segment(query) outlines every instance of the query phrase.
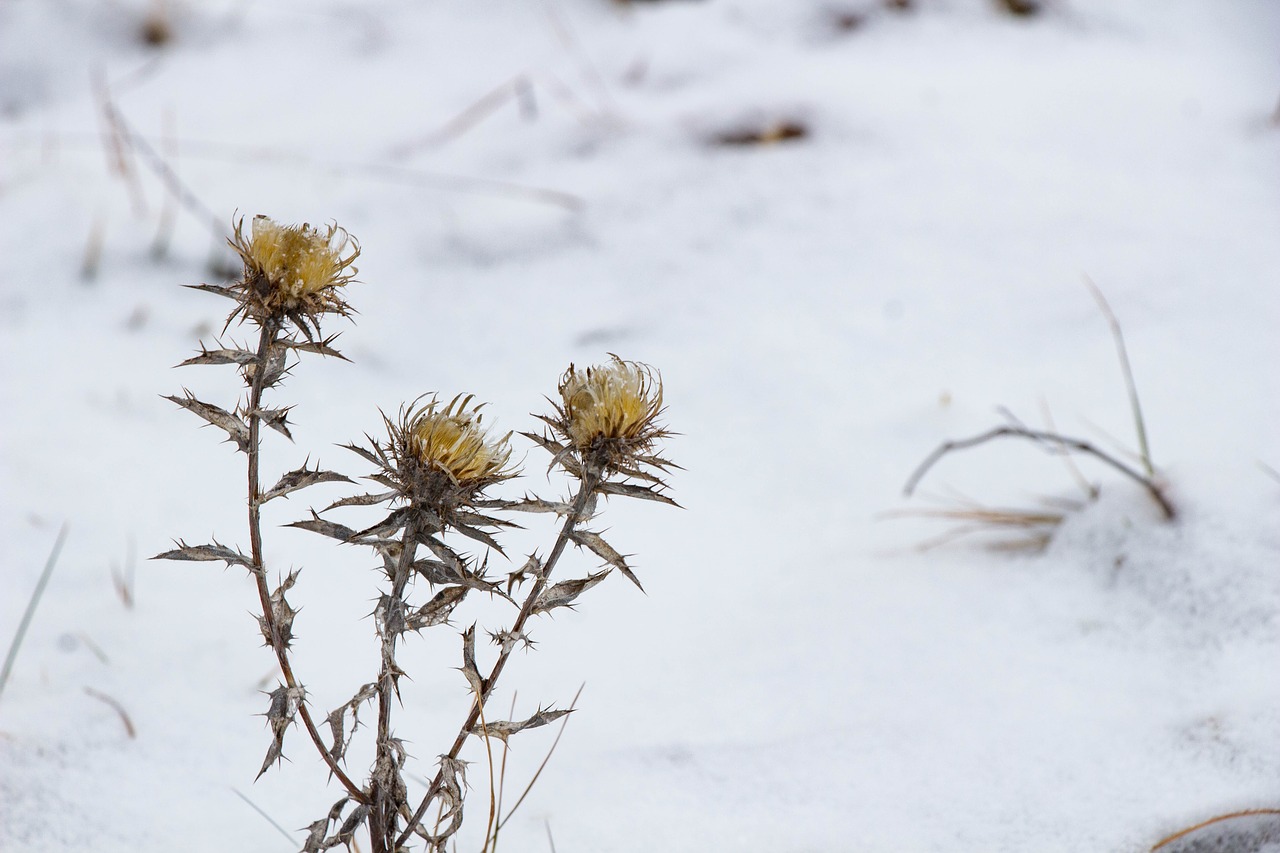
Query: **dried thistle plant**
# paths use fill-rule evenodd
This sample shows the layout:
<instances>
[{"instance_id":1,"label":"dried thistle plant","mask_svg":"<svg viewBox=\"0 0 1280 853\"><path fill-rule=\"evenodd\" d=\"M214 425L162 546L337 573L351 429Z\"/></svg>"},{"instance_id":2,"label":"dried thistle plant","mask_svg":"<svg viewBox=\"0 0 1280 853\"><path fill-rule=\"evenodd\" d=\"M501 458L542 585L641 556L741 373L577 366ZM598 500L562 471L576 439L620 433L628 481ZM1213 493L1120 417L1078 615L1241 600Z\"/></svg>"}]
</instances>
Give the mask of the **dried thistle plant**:
<instances>
[{"instance_id":1,"label":"dried thistle plant","mask_svg":"<svg viewBox=\"0 0 1280 853\"><path fill-rule=\"evenodd\" d=\"M353 280L358 244L336 225L323 232L308 226L283 226L258 216L247 236L240 221L231 242L245 264L242 279L228 286L197 286L236 302L226 324L248 321L259 329L256 348L209 347L182 364L235 364L249 389L244 399L230 410L202 401L190 393L167 398L224 431L247 460L250 553L216 543L192 546L180 541L158 559L217 560L246 567L255 583L260 603L259 630L274 653L282 677L265 714L273 737L258 775L282 759L285 733L298 720L344 792L324 817L309 825L303 853L351 845L364 829L374 853L407 850L415 839L441 852L461 828L467 783L462 749L471 736L503 741L566 716L570 711L544 707L525 720L493 720L485 708L515 648L531 648L530 620L561 607L570 607L615 569L636 585L641 584L625 558L588 524L597 514L599 496L627 497L672 504L662 478L674 465L656 453L658 442L670 433L658 422L663 410L661 377L650 367L613 356L608 363L581 371L571 366L561 380L553 414L539 417L550 428L545 434L521 433L551 454L550 467L566 473L574 487L565 501L552 501L528 494L515 500L491 496L488 490L516 477L509 434L491 435L473 396L455 396L445 405L437 395L424 395L383 420L384 435L344 446L374 467L366 477L384 490L342 498L320 512L347 507L381 507L385 513L375 524L356 530L315 513L292 526L373 550L381 561L383 582L373 614L380 649L378 674L322 718L330 736L322 736L290 656L297 610L287 599L300 574L292 569L272 590L263 558L260 507L269 501L323 482L353 482L340 473L301 466L264 491L260 485L262 425L288 435L288 407L265 408L264 391L279 386L297 352L342 357L320 330L326 314L351 315L342 289ZM469 709L421 800L411 803L404 775L409 752L391 724L404 674L396 655L408 635L444 625L473 590L507 601L516 611L510 623L487 633L498 650L483 673L476 653L476 624L462 630L462 673L473 697ZM499 536L516 524L498 515L516 512L547 513L560 518L559 529L545 558L534 553L502 580L488 576L490 551L502 555ZM373 763L365 783L357 784L347 769L347 754L364 706L377 706ZM569 545L589 551L605 563L587 577L550 581ZM492 800L484 847L495 845L502 818ZM475 552L465 552L444 538L450 531L474 542Z\"/></svg>"}]
</instances>

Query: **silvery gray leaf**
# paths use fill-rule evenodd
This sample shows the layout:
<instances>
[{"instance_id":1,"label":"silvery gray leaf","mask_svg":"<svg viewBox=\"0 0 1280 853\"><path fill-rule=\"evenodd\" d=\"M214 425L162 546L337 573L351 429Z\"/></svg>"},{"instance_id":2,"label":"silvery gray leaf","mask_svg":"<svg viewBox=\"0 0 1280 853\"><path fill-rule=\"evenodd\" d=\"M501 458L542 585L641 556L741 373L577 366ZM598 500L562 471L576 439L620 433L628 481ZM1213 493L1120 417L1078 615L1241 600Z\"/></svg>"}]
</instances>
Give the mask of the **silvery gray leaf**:
<instances>
[{"instance_id":1,"label":"silvery gray leaf","mask_svg":"<svg viewBox=\"0 0 1280 853\"><path fill-rule=\"evenodd\" d=\"M559 710L541 709L525 721L495 721L483 725L477 724L472 730L472 734L482 736L496 737L506 743L511 735L530 729L544 726L571 713L573 710Z\"/></svg>"},{"instance_id":2,"label":"silvery gray leaf","mask_svg":"<svg viewBox=\"0 0 1280 853\"><path fill-rule=\"evenodd\" d=\"M584 530L575 530L570 533L570 537L579 544L588 548L598 556L620 571L639 588L643 591L642 586L627 564L623 556L610 546L598 533Z\"/></svg>"},{"instance_id":3,"label":"silvery gray leaf","mask_svg":"<svg viewBox=\"0 0 1280 853\"><path fill-rule=\"evenodd\" d=\"M391 637L398 636L406 630L406 617L404 600L385 594L380 596L374 612L375 623L380 635L384 637Z\"/></svg>"},{"instance_id":4,"label":"silvery gray leaf","mask_svg":"<svg viewBox=\"0 0 1280 853\"><path fill-rule=\"evenodd\" d=\"M497 541L489 534L481 530L462 523L454 523L452 526L457 532L467 537L480 542L500 554L506 555Z\"/></svg>"},{"instance_id":5,"label":"silvery gray leaf","mask_svg":"<svg viewBox=\"0 0 1280 853\"><path fill-rule=\"evenodd\" d=\"M387 493L358 495L341 499L330 504L324 511L328 511L337 508L349 506L369 506L385 502L395 497L397 492L385 492Z\"/></svg>"},{"instance_id":6,"label":"silvery gray leaf","mask_svg":"<svg viewBox=\"0 0 1280 853\"><path fill-rule=\"evenodd\" d=\"M455 584L463 581L463 576L457 573L449 564L438 560L420 559L414 562L412 566L413 570L419 573L432 584L439 585Z\"/></svg>"},{"instance_id":7,"label":"silvery gray leaf","mask_svg":"<svg viewBox=\"0 0 1280 853\"><path fill-rule=\"evenodd\" d=\"M353 538L388 538L404 527L409 511L407 507L392 512L381 521L365 529L353 534Z\"/></svg>"},{"instance_id":8,"label":"silvery gray leaf","mask_svg":"<svg viewBox=\"0 0 1280 853\"><path fill-rule=\"evenodd\" d=\"M566 516L573 510L570 503L549 501L530 496L522 500L510 503L506 508L515 511L534 513L554 513L559 516Z\"/></svg>"},{"instance_id":9,"label":"silvery gray leaf","mask_svg":"<svg viewBox=\"0 0 1280 853\"><path fill-rule=\"evenodd\" d=\"M447 545L430 535L423 535L418 538L420 543L426 545L431 552L451 569L460 577L467 574L466 562L464 558Z\"/></svg>"},{"instance_id":10,"label":"silvery gray leaf","mask_svg":"<svg viewBox=\"0 0 1280 853\"><path fill-rule=\"evenodd\" d=\"M320 853L327 848L323 846L326 833L329 825L329 821L323 818L308 825L308 834L303 846L301 853Z\"/></svg>"},{"instance_id":11,"label":"silvery gray leaf","mask_svg":"<svg viewBox=\"0 0 1280 853\"><path fill-rule=\"evenodd\" d=\"M379 458L371 451L363 447L353 444L344 444L339 446L352 452L360 456L376 466L383 466L388 460ZM370 438L370 442L374 441Z\"/></svg>"},{"instance_id":12,"label":"silvery gray leaf","mask_svg":"<svg viewBox=\"0 0 1280 853\"><path fill-rule=\"evenodd\" d=\"M508 573L507 590L510 594L514 587L521 584L530 577L535 578L541 577L542 569L542 562L536 553L530 555L524 564L518 570Z\"/></svg>"},{"instance_id":13,"label":"silvery gray leaf","mask_svg":"<svg viewBox=\"0 0 1280 853\"><path fill-rule=\"evenodd\" d=\"M248 452L249 438L249 427L238 417L217 406L200 401L184 389L185 397L169 396L165 394L164 398L192 412L209 423L225 431L241 452Z\"/></svg>"},{"instance_id":14,"label":"silvery gray leaf","mask_svg":"<svg viewBox=\"0 0 1280 853\"><path fill-rule=\"evenodd\" d=\"M524 631L516 632L504 630L494 632L490 632L489 635L492 641L501 647L503 655L508 655L517 643L523 643L526 649L531 648L535 643L527 635Z\"/></svg>"},{"instance_id":15,"label":"silvery gray leaf","mask_svg":"<svg viewBox=\"0 0 1280 853\"><path fill-rule=\"evenodd\" d=\"M573 476L581 478L582 474L581 468L573 455L573 447L568 447L546 436L533 433L524 432L520 434L534 441L552 454L552 459L548 466L548 471L558 465ZM553 422L543 417L538 416L549 424Z\"/></svg>"},{"instance_id":16,"label":"silvery gray leaf","mask_svg":"<svg viewBox=\"0 0 1280 853\"><path fill-rule=\"evenodd\" d=\"M341 482L352 483L350 479L343 475L330 471L324 471L317 469L308 469L305 465L301 468L284 474L276 485L262 496L260 503L265 503L274 498L283 496L319 483L330 482Z\"/></svg>"},{"instance_id":17,"label":"silvery gray leaf","mask_svg":"<svg viewBox=\"0 0 1280 853\"><path fill-rule=\"evenodd\" d=\"M292 436L287 423L287 417L291 407L285 407L277 409L259 409L251 411L250 415L256 414L264 424L280 433L292 441Z\"/></svg>"},{"instance_id":18,"label":"silvery gray leaf","mask_svg":"<svg viewBox=\"0 0 1280 853\"><path fill-rule=\"evenodd\" d=\"M200 355L188 359L182 362L177 366L237 364L242 366L256 361L256 354L243 349L229 348L210 350L203 347Z\"/></svg>"},{"instance_id":19,"label":"silvery gray leaf","mask_svg":"<svg viewBox=\"0 0 1280 853\"><path fill-rule=\"evenodd\" d=\"M353 529L321 518L312 510L312 519L295 522L284 526L293 527L317 533L344 542L350 541L356 534Z\"/></svg>"},{"instance_id":20,"label":"silvery gray leaf","mask_svg":"<svg viewBox=\"0 0 1280 853\"><path fill-rule=\"evenodd\" d=\"M258 777L265 773L270 766L281 758L284 733L292 722L305 696L305 690L301 686L290 688L283 685L270 693L271 704L266 715L273 735L273 741L269 748Z\"/></svg>"},{"instance_id":21,"label":"silvery gray leaf","mask_svg":"<svg viewBox=\"0 0 1280 853\"><path fill-rule=\"evenodd\" d=\"M437 594L426 604L410 615L407 621L407 627L412 630L419 630L446 622L453 609L460 603L469 591L467 586L449 586Z\"/></svg>"},{"instance_id":22,"label":"silvery gray leaf","mask_svg":"<svg viewBox=\"0 0 1280 853\"><path fill-rule=\"evenodd\" d=\"M183 540L176 540L177 548L157 555L151 559L159 559L181 561L224 561L228 567L235 565L241 565L252 570L253 566L252 559L244 554L215 542L208 545L189 546Z\"/></svg>"},{"instance_id":23,"label":"silvery gray leaf","mask_svg":"<svg viewBox=\"0 0 1280 853\"><path fill-rule=\"evenodd\" d=\"M281 643L286 648L290 647L293 637L291 627L297 612L290 606L285 598L285 594L295 583L300 570L292 570L274 592L269 597L273 622ZM259 616L258 619L261 631L268 646L273 646L274 642L271 629L265 617Z\"/></svg>"},{"instance_id":24,"label":"silvery gray leaf","mask_svg":"<svg viewBox=\"0 0 1280 853\"><path fill-rule=\"evenodd\" d=\"M601 493L607 495L615 495L659 502L680 508L678 503L665 495L657 491L652 487L645 487L632 484L611 482L601 482L597 490Z\"/></svg>"},{"instance_id":25,"label":"silvery gray leaf","mask_svg":"<svg viewBox=\"0 0 1280 853\"><path fill-rule=\"evenodd\" d=\"M463 645L463 656L464 664L461 669L478 701L483 694L483 681L480 676L475 662L475 624L462 633Z\"/></svg>"},{"instance_id":26,"label":"silvery gray leaf","mask_svg":"<svg viewBox=\"0 0 1280 853\"><path fill-rule=\"evenodd\" d=\"M588 589L602 581L610 573L607 569L582 579L563 581L558 583L543 591L539 596L533 608L532 613L547 612L558 607L572 607L576 598Z\"/></svg>"},{"instance_id":27,"label":"silvery gray leaf","mask_svg":"<svg viewBox=\"0 0 1280 853\"><path fill-rule=\"evenodd\" d=\"M369 683L364 685L351 699L331 712L326 719L333 736L333 745L328 752L335 761L344 761L347 742L345 726L345 717L349 713L351 717L351 730L353 734L359 726L359 710L364 703L376 697L376 683Z\"/></svg>"},{"instance_id":28,"label":"silvery gray leaf","mask_svg":"<svg viewBox=\"0 0 1280 853\"><path fill-rule=\"evenodd\" d=\"M224 286L209 284L201 284L197 285L182 285L187 288L204 291L235 300L239 300L236 292L229 288Z\"/></svg>"},{"instance_id":29,"label":"silvery gray leaf","mask_svg":"<svg viewBox=\"0 0 1280 853\"><path fill-rule=\"evenodd\" d=\"M337 358L346 361L350 361L331 345L339 336L335 334L320 341L292 341L285 344L291 349L296 351L316 353L324 356Z\"/></svg>"},{"instance_id":30,"label":"silvery gray leaf","mask_svg":"<svg viewBox=\"0 0 1280 853\"><path fill-rule=\"evenodd\" d=\"M370 809L369 805L361 804L355 808L343 823L338 832L332 838L325 841L326 849L337 846L340 844L349 846L355 832L367 819Z\"/></svg>"}]
</instances>

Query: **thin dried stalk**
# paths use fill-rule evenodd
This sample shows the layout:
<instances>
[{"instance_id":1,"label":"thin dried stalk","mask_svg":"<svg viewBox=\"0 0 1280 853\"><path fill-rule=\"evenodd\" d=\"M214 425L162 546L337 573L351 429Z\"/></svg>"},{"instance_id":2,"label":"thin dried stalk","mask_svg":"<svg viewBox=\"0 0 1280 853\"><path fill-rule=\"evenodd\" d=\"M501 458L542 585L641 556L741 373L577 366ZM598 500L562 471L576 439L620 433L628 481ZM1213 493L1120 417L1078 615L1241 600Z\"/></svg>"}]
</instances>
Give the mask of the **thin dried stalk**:
<instances>
[{"instance_id":1,"label":"thin dried stalk","mask_svg":"<svg viewBox=\"0 0 1280 853\"><path fill-rule=\"evenodd\" d=\"M566 547L573 539L573 532L589 517L588 508L602 478L598 475L585 472L579 487L557 538L510 631L514 634L522 633L526 623L535 611L535 606ZM456 760L482 713L482 707L496 686L515 646L507 646L500 653L489 673L482 681L471 710L459 731L447 755L450 760ZM419 826L432 801L442 789L445 774L443 765L435 776L417 808L408 817L406 827L395 841L395 850L403 846Z\"/></svg>"},{"instance_id":2,"label":"thin dried stalk","mask_svg":"<svg viewBox=\"0 0 1280 853\"><path fill-rule=\"evenodd\" d=\"M1166 497L1154 478L1146 476L1086 441L1069 437L1053 432L1034 430L1019 426L998 427L971 438L944 442L923 461L912 474L904 488L904 494L910 496L926 473L943 457L953 451L968 449L995 439L1010 437L1021 438L1048 445L1057 445L1060 450L1079 452L1093 457L1113 468L1141 485L1158 505L1166 520L1173 520L1176 516L1176 510Z\"/></svg>"},{"instance_id":3,"label":"thin dried stalk","mask_svg":"<svg viewBox=\"0 0 1280 853\"><path fill-rule=\"evenodd\" d=\"M18 653L35 611L56 565L68 532L68 524L64 523L60 529L52 549L40 576L7 652L3 666L0 670L0 695L2 695L10 675Z\"/></svg>"},{"instance_id":4,"label":"thin dried stalk","mask_svg":"<svg viewBox=\"0 0 1280 853\"><path fill-rule=\"evenodd\" d=\"M1141 458L1146 476L1151 480L1155 475L1143 415L1132 370L1119 321L1102 292L1089 277L1085 276L1084 281L1106 318L1116 347L1134 420Z\"/></svg>"},{"instance_id":5,"label":"thin dried stalk","mask_svg":"<svg viewBox=\"0 0 1280 853\"><path fill-rule=\"evenodd\" d=\"M260 444L262 419L261 412L265 381L269 374L267 367L274 347L279 343L280 329L279 324L269 323L261 328L256 356L256 366L249 394L247 421L249 433L247 454L248 500L248 518L252 564L249 568L257 587L265 632L269 639L287 689L296 690L301 688L294 674L284 637L274 616L263 556L261 527ZM306 702L302 700L297 712L318 753L351 797L361 803L367 803L369 798L348 776L330 754L308 709Z\"/></svg>"}]
</instances>

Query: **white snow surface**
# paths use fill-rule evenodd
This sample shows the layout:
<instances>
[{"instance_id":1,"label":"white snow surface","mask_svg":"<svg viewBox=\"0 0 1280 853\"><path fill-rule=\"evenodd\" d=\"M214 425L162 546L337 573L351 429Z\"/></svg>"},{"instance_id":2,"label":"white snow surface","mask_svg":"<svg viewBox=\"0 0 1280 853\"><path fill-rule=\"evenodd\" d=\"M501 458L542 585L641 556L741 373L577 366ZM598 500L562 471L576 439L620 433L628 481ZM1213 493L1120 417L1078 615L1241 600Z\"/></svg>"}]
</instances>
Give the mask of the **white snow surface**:
<instances>
[{"instance_id":1,"label":"white snow surface","mask_svg":"<svg viewBox=\"0 0 1280 853\"><path fill-rule=\"evenodd\" d=\"M491 708L524 716L584 691L555 754L500 840L508 851L739 851L743 853L1141 851L1178 829L1227 811L1280 806L1280 386L1280 126L1280 6L1267 0L1056 0L1035 18L1013 19L981 0L921 0L901 14L866 0L718 0L617 5L601 0L271 3L11 0L0 5L0 407L0 641L7 649L62 523L70 534L0 701L0 851L276 851L292 846L244 798L291 832L324 815L339 794L300 728L288 732L285 763L253 781L270 739L263 717L275 675L252 615L257 596L242 569L146 560L176 539L245 543L243 456L159 395L191 391L229 407L241 391L229 367L171 368L218 334L229 302L179 286L205 281L234 214L342 224L362 242L355 323L327 319L350 363L307 357L272 401L293 404L294 441L266 438L265 479L310 460L358 476L368 465L335 446L380 429L380 415L427 391L477 393L500 430L534 430L563 369L619 355L653 364L665 380L672 494L685 509L615 500L597 522L633 561L647 595L616 575L533 630L537 650L514 657ZM978 537L921 551L947 524L885 512L938 507L929 497L1024 507L1081 493L1062 461L1025 442L1001 441L942 460L911 501L900 494L909 473L938 444L1004 423L999 406L1040 427L1044 400L1059 430L1131 459L1134 428L1113 341L1082 276L1100 285L1122 323L1157 465L1180 514L1166 523L1145 492L1109 468L1079 460L1101 497L1069 515L1043 553L993 552ZM328 484L267 506L266 552L272 575L299 566L296 665L319 717L348 698L377 668L370 611L379 583L370 556L283 525L351 491ZM473 595L452 622L406 642L404 704L395 717L418 793L468 708L456 629L509 625L511 608ZM172 196L136 144L120 176L94 80L209 214L182 207L162 258L151 251ZM505 783L510 806L551 746L555 726L514 738ZM463 850L479 850L488 802L488 760L474 741ZM527 474L501 493L563 494L542 452L516 436ZM807 137L768 145L716 146L718 134L786 121L805 125ZM513 556L548 547L554 528L538 515L509 543ZM173 41L148 48L137 33L152 8L168 9ZM136 563L134 608L122 604L111 575ZM596 569L595 557L572 552L559 569L567 579ZM523 80L532 98L483 97ZM131 739L115 709L85 688L118 701L137 731ZM351 753L353 776L368 769L368 744ZM97 233L96 276L80 274Z\"/></svg>"}]
</instances>

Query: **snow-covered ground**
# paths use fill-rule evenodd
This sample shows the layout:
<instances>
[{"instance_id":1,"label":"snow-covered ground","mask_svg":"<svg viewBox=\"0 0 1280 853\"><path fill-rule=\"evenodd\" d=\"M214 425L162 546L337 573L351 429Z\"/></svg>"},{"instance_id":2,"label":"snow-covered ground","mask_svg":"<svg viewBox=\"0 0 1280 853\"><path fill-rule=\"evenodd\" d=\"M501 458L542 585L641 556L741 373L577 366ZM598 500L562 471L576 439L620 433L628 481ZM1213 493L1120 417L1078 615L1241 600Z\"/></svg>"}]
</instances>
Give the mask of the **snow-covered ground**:
<instances>
[{"instance_id":1,"label":"snow-covered ground","mask_svg":"<svg viewBox=\"0 0 1280 853\"><path fill-rule=\"evenodd\" d=\"M271 656L257 641L252 585L238 568L145 561L173 539L244 541L242 457L161 397L185 387L230 406L238 387L226 368L170 369L221 328L226 302L179 286L206 280L232 213L344 225L362 242L356 324L330 323L352 363L306 360L275 399L296 404L294 443L268 438L267 470L282 472L310 458L357 476L365 463L334 446L379 428L379 413L427 391L477 393L502 429L531 430L562 370L617 354L656 365L664 376L679 510L618 502L603 516L615 546L632 554L648 596L612 577L573 611L537 625L538 651L514 659L497 705L565 704L586 685L555 756L502 838L507 851L948 851L1140 851L1180 828L1223 812L1280 806L1280 386L1280 126L1280 6L1266 0L1055 0L1037 17L1014 19L984 0L916 0L906 13L866 0L709 0L705 2L186 2L10 0L0 4L0 466L0 643L7 647L63 521L70 535L0 702L0 850L15 851L289 850L289 843L245 799L290 831L321 817L338 795L302 733L290 732L284 765L252 781L266 749ZM1001 424L1000 405L1037 427L1046 401L1058 428L1109 449L1136 441L1112 337L1082 278L1098 282L1122 322L1155 456L1180 517L1166 524L1144 492L1107 468L1080 462L1101 498L1067 517L1044 553L1000 553L971 540L920 551L946 524L883 514L937 504L900 496L907 475L938 443ZM366 556L282 525L346 492L324 486L270 506L267 555L276 570L299 565L298 669L322 715L371 677L378 657L367 615L377 579ZM1003 442L943 459L921 490L1007 507L1081 494L1064 465L1027 443ZM427 776L468 705L455 632L436 628L413 646L399 731ZM507 803L522 789L555 735L550 728L513 739ZM161 155L191 194L160 257L151 251L173 201L143 146ZM483 753L473 745L466 851L483 829L488 788ZM102 115L108 102L143 141L124 150L123 177ZM717 138L790 124L807 134L770 145L722 145ZM168 8L172 39L157 49L137 36L154 6ZM525 487L554 495L540 451L529 450ZM111 575L135 564L134 608L122 604ZM498 628L502 611L479 606L454 620ZM534 524L515 549L546 548L551 528ZM562 570L581 577L596 561L579 553Z\"/></svg>"}]
</instances>

